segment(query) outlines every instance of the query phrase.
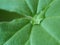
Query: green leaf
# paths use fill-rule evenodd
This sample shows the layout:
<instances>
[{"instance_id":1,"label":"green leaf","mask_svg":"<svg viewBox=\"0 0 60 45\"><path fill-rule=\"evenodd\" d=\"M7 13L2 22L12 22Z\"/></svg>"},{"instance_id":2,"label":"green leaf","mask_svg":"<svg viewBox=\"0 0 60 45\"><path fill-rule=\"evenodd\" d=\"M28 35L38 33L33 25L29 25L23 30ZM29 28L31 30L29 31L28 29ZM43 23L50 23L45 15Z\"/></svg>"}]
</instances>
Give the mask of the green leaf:
<instances>
[{"instance_id":1,"label":"green leaf","mask_svg":"<svg viewBox=\"0 0 60 45\"><path fill-rule=\"evenodd\" d=\"M59 13L60 15L60 5L59 7L60 3L60 0L54 0L50 5L50 6L47 10L45 16L48 17L56 16L60 16Z\"/></svg>"},{"instance_id":2,"label":"green leaf","mask_svg":"<svg viewBox=\"0 0 60 45\"><path fill-rule=\"evenodd\" d=\"M13 33L14 34L20 29L28 23L29 21L25 19L16 19L10 22L0 22L0 45L2 45L10 38L11 38L12 35L13 37Z\"/></svg>"},{"instance_id":3,"label":"green leaf","mask_svg":"<svg viewBox=\"0 0 60 45\"><path fill-rule=\"evenodd\" d=\"M31 15L32 17L32 13L27 4L25 0L0 0L0 9L2 9L7 10L12 12L16 12L23 15Z\"/></svg>"},{"instance_id":4,"label":"green leaf","mask_svg":"<svg viewBox=\"0 0 60 45\"><path fill-rule=\"evenodd\" d=\"M27 3L32 12L36 14L38 2L40 0L26 0Z\"/></svg>"},{"instance_id":5,"label":"green leaf","mask_svg":"<svg viewBox=\"0 0 60 45\"><path fill-rule=\"evenodd\" d=\"M0 45L60 45L60 14L59 16L60 12L60 5L59 7L60 3L60 0L0 0Z\"/></svg>"},{"instance_id":6,"label":"green leaf","mask_svg":"<svg viewBox=\"0 0 60 45\"><path fill-rule=\"evenodd\" d=\"M0 10L0 22L3 21L12 21L10 20L21 18L25 16L22 15L14 12L10 12L5 10Z\"/></svg>"},{"instance_id":7,"label":"green leaf","mask_svg":"<svg viewBox=\"0 0 60 45\"><path fill-rule=\"evenodd\" d=\"M51 0L39 0L37 9L37 13L39 13L47 7L49 6L49 4L53 1Z\"/></svg>"},{"instance_id":8,"label":"green leaf","mask_svg":"<svg viewBox=\"0 0 60 45\"><path fill-rule=\"evenodd\" d=\"M25 43L29 38L29 37L31 30L31 26L33 25L30 24L28 24L25 26L20 30L11 37L4 45L24 45ZM19 36L18 37L18 35L19 35Z\"/></svg>"},{"instance_id":9,"label":"green leaf","mask_svg":"<svg viewBox=\"0 0 60 45\"><path fill-rule=\"evenodd\" d=\"M47 32L42 26L38 25L34 25L32 29L32 32L30 38L31 45L60 45L58 41L52 36L51 37L50 33ZM46 26L45 25L45 27L46 27Z\"/></svg>"},{"instance_id":10,"label":"green leaf","mask_svg":"<svg viewBox=\"0 0 60 45\"><path fill-rule=\"evenodd\" d=\"M60 41L60 16L55 16L57 17L52 17L44 19L43 23L42 21L42 25L46 30L46 31L52 35L56 40L58 40L59 43Z\"/></svg>"},{"instance_id":11,"label":"green leaf","mask_svg":"<svg viewBox=\"0 0 60 45\"><path fill-rule=\"evenodd\" d=\"M25 43L25 45L30 45L30 39L26 41L28 42Z\"/></svg>"}]
</instances>

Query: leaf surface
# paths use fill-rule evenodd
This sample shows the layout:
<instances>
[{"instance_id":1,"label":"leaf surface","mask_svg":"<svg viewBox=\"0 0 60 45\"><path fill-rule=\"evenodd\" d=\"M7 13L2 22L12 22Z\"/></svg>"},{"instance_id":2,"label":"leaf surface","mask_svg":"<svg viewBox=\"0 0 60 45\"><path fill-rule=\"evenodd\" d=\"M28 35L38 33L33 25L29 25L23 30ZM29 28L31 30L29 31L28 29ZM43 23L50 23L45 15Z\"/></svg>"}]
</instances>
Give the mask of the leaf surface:
<instances>
[{"instance_id":1,"label":"leaf surface","mask_svg":"<svg viewBox=\"0 0 60 45\"><path fill-rule=\"evenodd\" d=\"M54 0L50 5L50 6L47 10L45 16L48 17L56 16L60 16L59 13L60 15L60 5L59 7L60 3L60 0Z\"/></svg>"},{"instance_id":2,"label":"leaf surface","mask_svg":"<svg viewBox=\"0 0 60 45\"><path fill-rule=\"evenodd\" d=\"M0 45L4 44L9 38L11 38L12 35L13 37L13 33L14 34L25 25L29 22L28 20L24 19L16 19L10 22L0 22Z\"/></svg>"},{"instance_id":3,"label":"leaf surface","mask_svg":"<svg viewBox=\"0 0 60 45\"><path fill-rule=\"evenodd\" d=\"M59 44L60 42L60 16L58 16L54 17L47 18L42 22L42 26L46 29L46 31L52 35L57 41L58 39Z\"/></svg>"},{"instance_id":4,"label":"leaf surface","mask_svg":"<svg viewBox=\"0 0 60 45\"><path fill-rule=\"evenodd\" d=\"M39 0L38 2L37 13L39 13L44 10L46 9L44 8L47 8L52 1L53 0Z\"/></svg>"},{"instance_id":5,"label":"leaf surface","mask_svg":"<svg viewBox=\"0 0 60 45\"><path fill-rule=\"evenodd\" d=\"M25 26L20 30L11 37L4 45L24 45L25 43L29 38L29 37L31 30L31 24L28 24ZM19 35L19 36L18 37L18 35Z\"/></svg>"},{"instance_id":6,"label":"leaf surface","mask_svg":"<svg viewBox=\"0 0 60 45\"><path fill-rule=\"evenodd\" d=\"M11 12L4 10L1 9L0 12L0 22L5 21L9 21L7 22L14 20L14 19L23 18L24 16L20 14L13 12Z\"/></svg>"},{"instance_id":7,"label":"leaf surface","mask_svg":"<svg viewBox=\"0 0 60 45\"><path fill-rule=\"evenodd\" d=\"M32 16L31 10L29 9L28 5L27 5L25 0L0 0L0 9L2 9L7 10L12 12L16 12L23 15L31 15Z\"/></svg>"},{"instance_id":8,"label":"leaf surface","mask_svg":"<svg viewBox=\"0 0 60 45\"><path fill-rule=\"evenodd\" d=\"M30 45L30 39L24 44L26 45Z\"/></svg>"},{"instance_id":9,"label":"leaf surface","mask_svg":"<svg viewBox=\"0 0 60 45\"><path fill-rule=\"evenodd\" d=\"M49 35L51 34L47 32L44 28L39 25L34 25L32 29L32 31L30 39L31 45L60 45L58 41L51 35Z\"/></svg>"},{"instance_id":10,"label":"leaf surface","mask_svg":"<svg viewBox=\"0 0 60 45\"><path fill-rule=\"evenodd\" d=\"M36 14L38 2L40 0L26 0L27 3L29 7L34 14Z\"/></svg>"},{"instance_id":11,"label":"leaf surface","mask_svg":"<svg viewBox=\"0 0 60 45\"><path fill-rule=\"evenodd\" d=\"M0 0L0 45L60 45L60 5L59 7L60 3L60 0Z\"/></svg>"}]
</instances>

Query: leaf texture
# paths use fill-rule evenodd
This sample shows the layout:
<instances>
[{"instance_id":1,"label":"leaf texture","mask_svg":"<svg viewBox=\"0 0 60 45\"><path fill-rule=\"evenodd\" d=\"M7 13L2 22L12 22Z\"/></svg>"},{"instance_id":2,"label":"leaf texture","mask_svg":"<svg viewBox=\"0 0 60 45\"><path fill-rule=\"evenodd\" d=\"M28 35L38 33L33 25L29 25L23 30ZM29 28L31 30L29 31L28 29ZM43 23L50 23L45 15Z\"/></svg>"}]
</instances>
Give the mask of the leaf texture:
<instances>
[{"instance_id":1,"label":"leaf texture","mask_svg":"<svg viewBox=\"0 0 60 45\"><path fill-rule=\"evenodd\" d=\"M58 40L59 44L60 42L60 16L58 16L56 17L46 18L42 23L42 25L46 30L48 32L57 40Z\"/></svg>"},{"instance_id":2,"label":"leaf texture","mask_svg":"<svg viewBox=\"0 0 60 45\"><path fill-rule=\"evenodd\" d=\"M25 26L20 30L11 37L11 39L7 41L4 45L24 45L27 40L28 40L31 30L31 24L28 24ZM19 35L19 36L18 37L18 35Z\"/></svg>"},{"instance_id":3,"label":"leaf texture","mask_svg":"<svg viewBox=\"0 0 60 45\"><path fill-rule=\"evenodd\" d=\"M12 12L16 12L23 15L32 15L32 14L28 6L29 5L27 5L25 0L0 0L0 9L2 9L7 10Z\"/></svg>"},{"instance_id":4,"label":"leaf texture","mask_svg":"<svg viewBox=\"0 0 60 45\"><path fill-rule=\"evenodd\" d=\"M48 17L56 16L60 16L60 5L59 7L60 3L59 4L60 0L54 0L50 5L50 6L47 10L45 16Z\"/></svg>"},{"instance_id":5,"label":"leaf texture","mask_svg":"<svg viewBox=\"0 0 60 45\"><path fill-rule=\"evenodd\" d=\"M25 25L29 22L27 19L27 21L24 19L17 19L15 20L14 20L10 22L0 22L0 45L4 44L12 35L13 37L13 33L14 34Z\"/></svg>"},{"instance_id":6,"label":"leaf texture","mask_svg":"<svg viewBox=\"0 0 60 45\"><path fill-rule=\"evenodd\" d=\"M34 25L32 29L32 31L30 39L31 45L60 45L58 41L56 40L55 39L55 38L48 33L42 26L38 25Z\"/></svg>"},{"instance_id":7,"label":"leaf texture","mask_svg":"<svg viewBox=\"0 0 60 45\"><path fill-rule=\"evenodd\" d=\"M46 7L47 8L52 1L53 0L39 0L37 9L37 13L40 13L43 9L44 11Z\"/></svg>"},{"instance_id":8,"label":"leaf texture","mask_svg":"<svg viewBox=\"0 0 60 45\"><path fill-rule=\"evenodd\" d=\"M59 7L60 3L60 0L0 0L0 45L60 45L60 5ZM31 21L35 23L36 22L39 24L32 24ZM35 17L37 18L34 18Z\"/></svg>"}]
</instances>

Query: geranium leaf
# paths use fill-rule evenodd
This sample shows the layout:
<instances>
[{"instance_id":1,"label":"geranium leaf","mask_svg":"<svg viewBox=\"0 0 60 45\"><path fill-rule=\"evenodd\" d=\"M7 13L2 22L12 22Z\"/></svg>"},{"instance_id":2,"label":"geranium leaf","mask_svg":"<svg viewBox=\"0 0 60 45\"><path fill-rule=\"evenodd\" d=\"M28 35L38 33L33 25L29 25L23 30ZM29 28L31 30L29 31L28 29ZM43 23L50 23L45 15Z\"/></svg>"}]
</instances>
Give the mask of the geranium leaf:
<instances>
[{"instance_id":1,"label":"geranium leaf","mask_svg":"<svg viewBox=\"0 0 60 45\"><path fill-rule=\"evenodd\" d=\"M16 12L23 15L32 15L32 13L28 6L29 5L27 5L25 0L0 0L0 9L8 10L9 11Z\"/></svg>"},{"instance_id":2,"label":"geranium leaf","mask_svg":"<svg viewBox=\"0 0 60 45\"><path fill-rule=\"evenodd\" d=\"M47 32L51 34L54 38L60 42L60 16L58 16L54 17L47 18L42 22L42 26L46 29Z\"/></svg>"},{"instance_id":3,"label":"geranium leaf","mask_svg":"<svg viewBox=\"0 0 60 45\"><path fill-rule=\"evenodd\" d=\"M40 26L42 25L34 25L32 29L32 32L30 38L31 45L60 45L58 41L52 36L49 34L51 33L49 33L42 27ZM46 26L45 25L45 27L46 27Z\"/></svg>"},{"instance_id":4,"label":"geranium leaf","mask_svg":"<svg viewBox=\"0 0 60 45\"><path fill-rule=\"evenodd\" d=\"M15 36L14 34L4 45L24 45L29 38L29 37L31 30L32 25L30 23L25 26L20 30L16 33L15 32Z\"/></svg>"},{"instance_id":5,"label":"geranium leaf","mask_svg":"<svg viewBox=\"0 0 60 45\"><path fill-rule=\"evenodd\" d=\"M60 5L59 7L60 3L60 0L0 0L0 45L60 45Z\"/></svg>"},{"instance_id":6,"label":"geranium leaf","mask_svg":"<svg viewBox=\"0 0 60 45\"><path fill-rule=\"evenodd\" d=\"M26 45L30 45L30 39L24 44Z\"/></svg>"},{"instance_id":7,"label":"geranium leaf","mask_svg":"<svg viewBox=\"0 0 60 45\"><path fill-rule=\"evenodd\" d=\"M50 5L50 6L47 10L45 16L47 17L56 16L60 16L59 13L60 15L60 5L59 7L60 3L60 0L54 0Z\"/></svg>"},{"instance_id":8,"label":"geranium leaf","mask_svg":"<svg viewBox=\"0 0 60 45\"><path fill-rule=\"evenodd\" d=\"M21 18L25 16L22 15L14 12L10 12L5 10L0 10L0 22L3 21L12 21L10 20Z\"/></svg>"},{"instance_id":9,"label":"geranium leaf","mask_svg":"<svg viewBox=\"0 0 60 45\"><path fill-rule=\"evenodd\" d=\"M37 9L37 13L39 13L43 10L48 6L49 6L49 4L53 1L51 0L39 0Z\"/></svg>"},{"instance_id":10,"label":"geranium leaf","mask_svg":"<svg viewBox=\"0 0 60 45\"><path fill-rule=\"evenodd\" d=\"M13 37L14 32L15 33L25 25L29 22L28 20L24 19L16 19L10 22L0 22L0 45L3 45L12 35Z\"/></svg>"},{"instance_id":11,"label":"geranium leaf","mask_svg":"<svg viewBox=\"0 0 60 45\"><path fill-rule=\"evenodd\" d=\"M40 0L26 0L27 3L32 12L36 14L38 2Z\"/></svg>"}]
</instances>

